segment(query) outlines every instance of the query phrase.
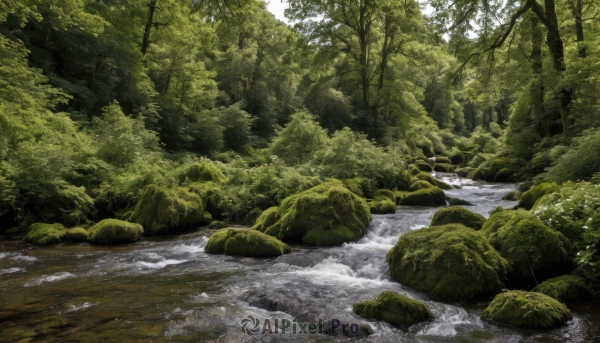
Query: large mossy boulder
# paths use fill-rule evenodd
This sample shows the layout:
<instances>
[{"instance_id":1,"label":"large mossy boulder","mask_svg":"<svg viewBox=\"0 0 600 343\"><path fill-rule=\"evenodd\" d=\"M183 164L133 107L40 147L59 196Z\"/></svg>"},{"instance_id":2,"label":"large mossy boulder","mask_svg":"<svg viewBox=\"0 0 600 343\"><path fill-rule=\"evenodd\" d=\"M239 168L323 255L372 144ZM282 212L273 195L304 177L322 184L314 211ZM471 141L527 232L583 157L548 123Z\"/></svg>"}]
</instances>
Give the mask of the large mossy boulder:
<instances>
[{"instance_id":1,"label":"large mossy boulder","mask_svg":"<svg viewBox=\"0 0 600 343\"><path fill-rule=\"evenodd\" d=\"M88 240L89 233L88 232L85 228L81 227L74 227L76 228L71 228L67 230L63 238L65 241L73 243L80 243L87 242Z\"/></svg>"},{"instance_id":2,"label":"large mossy boulder","mask_svg":"<svg viewBox=\"0 0 600 343\"><path fill-rule=\"evenodd\" d=\"M436 156L435 158L435 162L439 164L452 164L451 159L449 157L441 156Z\"/></svg>"},{"instance_id":3,"label":"large mossy boulder","mask_svg":"<svg viewBox=\"0 0 600 343\"><path fill-rule=\"evenodd\" d=\"M498 230L504 226L514 217L518 214L526 211L520 210L506 210L500 207L495 210L486 221L482 227L481 232L490 240L495 240Z\"/></svg>"},{"instance_id":4,"label":"large mossy boulder","mask_svg":"<svg viewBox=\"0 0 600 343\"><path fill-rule=\"evenodd\" d=\"M427 162L421 161L417 161L419 162L416 162L412 165L415 167L419 170L425 172L433 172L433 167L429 164Z\"/></svg>"},{"instance_id":5,"label":"large mossy boulder","mask_svg":"<svg viewBox=\"0 0 600 343\"><path fill-rule=\"evenodd\" d=\"M532 209L536 202L543 196L557 191L561 188L555 183L545 182L546 183L541 183L533 187L529 190L523 193L520 198L517 206L520 208L524 208L528 210Z\"/></svg>"},{"instance_id":6,"label":"large mossy boulder","mask_svg":"<svg viewBox=\"0 0 600 343\"><path fill-rule=\"evenodd\" d=\"M450 185L440 180L434 178L431 174L424 172L419 172L413 176L413 183L419 180L428 181L431 185L436 186L442 189L450 189L454 188Z\"/></svg>"},{"instance_id":7,"label":"large mossy boulder","mask_svg":"<svg viewBox=\"0 0 600 343\"><path fill-rule=\"evenodd\" d=\"M452 206L450 207L444 208L437 211L434 215L431 222L430 226L440 226L448 224L461 224L467 227L471 228L475 230L480 230L484 224L486 220L486 218L479 214L470 211L462 207L456 206Z\"/></svg>"},{"instance_id":8,"label":"large mossy boulder","mask_svg":"<svg viewBox=\"0 0 600 343\"><path fill-rule=\"evenodd\" d=\"M208 225L212 221L212 217L208 212L204 211L203 202L200 196L181 188L167 188L154 185L149 185L144 188L143 192L134 209L130 215L128 221L140 224L144 227L144 234L150 236L172 234L177 233L200 226Z\"/></svg>"},{"instance_id":9,"label":"large mossy boulder","mask_svg":"<svg viewBox=\"0 0 600 343\"><path fill-rule=\"evenodd\" d=\"M409 325L430 319L433 317L428 307L422 302L391 291L384 291L374 299L360 302L353 306L353 312L359 316L369 319L384 321L394 326Z\"/></svg>"},{"instance_id":10,"label":"large mossy boulder","mask_svg":"<svg viewBox=\"0 0 600 343\"><path fill-rule=\"evenodd\" d=\"M354 193L364 198L372 198L377 189L375 181L370 179L362 178L350 178L339 180L342 181L345 187Z\"/></svg>"},{"instance_id":11,"label":"large mossy boulder","mask_svg":"<svg viewBox=\"0 0 600 343\"><path fill-rule=\"evenodd\" d=\"M389 266L391 277L401 283L434 295L453 300L467 300L483 296L493 295L499 293L503 286L503 282L509 266L507 261L498 254L481 233L459 224L450 224L443 226L431 227L413 231L402 235L395 246L387 254L387 262Z\"/></svg>"},{"instance_id":12,"label":"large mossy boulder","mask_svg":"<svg viewBox=\"0 0 600 343\"><path fill-rule=\"evenodd\" d=\"M41 246L59 244L63 241L64 236L68 230L61 224L57 223L51 224L40 223L36 223L31 225L27 233L23 238L23 241L31 244Z\"/></svg>"},{"instance_id":13,"label":"large mossy boulder","mask_svg":"<svg viewBox=\"0 0 600 343\"><path fill-rule=\"evenodd\" d=\"M218 231L212 234L205 248L205 252L211 254L224 254L233 256L256 257L268 257L279 256L291 252L290 247L286 244L273 237L256 230L246 229L238 229L226 228Z\"/></svg>"},{"instance_id":14,"label":"large mossy boulder","mask_svg":"<svg viewBox=\"0 0 600 343\"><path fill-rule=\"evenodd\" d=\"M482 315L485 318L497 322L528 329L550 329L564 325L568 321L573 318L568 308L563 304L547 295L535 292L527 292L514 290L498 294L484 311Z\"/></svg>"},{"instance_id":15,"label":"large mossy boulder","mask_svg":"<svg viewBox=\"0 0 600 343\"><path fill-rule=\"evenodd\" d=\"M104 219L90 228L88 231L89 235L88 238L88 242L94 244L119 244L132 243L138 241L142 236L144 232L142 225L125 221L114 219Z\"/></svg>"},{"instance_id":16,"label":"large mossy boulder","mask_svg":"<svg viewBox=\"0 0 600 343\"><path fill-rule=\"evenodd\" d=\"M284 242L302 242L306 244L322 246L340 244L355 241L361 237L372 219L369 207L364 199L347 189L341 181L332 179L325 183L284 199L277 210L276 222L268 227L264 224L271 222L265 217L273 215L272 211L261 215L253 228L279 239Z\"/></svg>"},{"instance_id":17,"label":"large mossy boulder","mask_svg":"<svg viewBox=\"0 0 600 343\"><path fill-rule=\"evenodd\" d=\"M489 218L495 220L489 224L486 222L482 231L487 237L489 241L504 258L510 262L512 272L508 275L510 284L516 286L533 286L538 281L570 272L573 268L572 261L572 247L570 242L562 233L550 228L531 213L524 211L502 211ZM503 221L507 222L494 233L494 229L501 225Z\"/></svg>"},{"instance_id":18,"label":"large mossy boulder","mask_svg":"<svg viewBox=\"0 0 600 343\"><path fill-rule=\"evenodd\" d=\"M378 190L374 192L373 199L368 203L370 210L371 214L388 214L395 213L396 209L396 198L393 191L388 190Z\"/></svg>"},{"instance_id":19,"label":"large mossy boulder","mask_svg":"<svg viewBox=\"0 0 600 343\"><path fill-rule=\"evenodd\" d=\"M586 299L595 298L597 295L595 291L590 286L585 278L577 275L564 275L546 280L535 287L532 291L544 294L562 302L578 299Z\"/></svg>"},{"instance_id":20,"label":"large mossy boulder","mask_svg":"<svg viewBox=\"0 0 600 343\"><path fill-rule=\"evenodd\" d=\"M434 186L432 187L424 188L411 192L403 193L398 203L402 205L415 206L442 206L446 204L446 197L444 192L439 188Z\"/></svg>"}]
</instances>

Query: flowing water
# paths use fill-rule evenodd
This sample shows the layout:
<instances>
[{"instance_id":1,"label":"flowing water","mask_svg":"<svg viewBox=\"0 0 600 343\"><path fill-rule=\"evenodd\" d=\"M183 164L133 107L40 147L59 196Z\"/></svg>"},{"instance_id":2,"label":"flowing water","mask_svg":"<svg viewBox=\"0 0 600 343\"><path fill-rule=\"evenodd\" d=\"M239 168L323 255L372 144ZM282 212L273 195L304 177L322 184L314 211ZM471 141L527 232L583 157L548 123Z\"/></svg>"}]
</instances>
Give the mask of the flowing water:
<instances>
[{"instance_id":1,"label":"flowing water","mask_svg":"<svg viewBox=\"0 0 600 343\"><path fill-rule=\"evenodd\" d=\"M204 230L171 238L145 239L135 244L120 246L93 246L86 244L72 244L53 247L34 247L14 242L0 242L0 342L198 342L203 341L226 342L323 342L327 341L358 342L590 342L600 339L600 315L592 304L579 304L572 308L574 317L567 326L550 331L523 330L484 321L479 317L490 299L464 303L455 303L435 298L390 280L385 256L402 234L426 226L437 209L399 206L395 215L375 215L364 237L358 242L336 247L322 248L292 246L294 252L277 258L243 258L204 254L204 247L212 231ZM436 319L404 328L395 328L382 322L369 321L356 316L350 311L354 303L374 297L387 289L426 302ZM343 322L370 326L374 334L367 337L353 337L298 334L248 335L241 330L241 320L249 316L261 320L261 328L266 318L310 323L333 317ZM503 195L516 188L516 184L490 184L442 174L435 176L463 188L446 191L448 195L475 203L470 209L486 216L497 206L512 207L515 203L501 200Z\"/></svg>"}]
</instances>

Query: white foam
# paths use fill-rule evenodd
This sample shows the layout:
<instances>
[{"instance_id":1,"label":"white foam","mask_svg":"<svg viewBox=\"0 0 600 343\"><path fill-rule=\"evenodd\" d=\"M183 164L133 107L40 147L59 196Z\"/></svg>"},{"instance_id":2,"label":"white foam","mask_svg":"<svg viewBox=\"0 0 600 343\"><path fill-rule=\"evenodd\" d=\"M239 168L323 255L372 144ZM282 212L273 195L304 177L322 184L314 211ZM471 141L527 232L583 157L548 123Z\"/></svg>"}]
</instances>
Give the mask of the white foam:
<instances>
[{"instance_id":1,"label":"white foam","mask_svg":"<svg viewBox=\"0 0 600 343\"><path fill-rule=\"evenodd\" d=\"M382 280L382 272L374 268L372 264L363 267L356 272L346 265L341 263L334 257L330 257L312 267L301 269L290 273L305 277L316 284L329 285L333 283L341 283L346 285L351 284L377 283L379 284L389 282L386 280Z\"/></svg>"},{"instance_id":2,"label":"white foam","mask_svg":"<svg viewBox=\"0 0 600 343\"><path fill-rule=\"evenodd\" d=\"M0 269L0 275L5 274L13 273L25 270L23 268L13 267L15 268L4 269Z\"/></svg>"},{"instance_id":3,"label":"white foam","mask_svg":"<svg viewBox=\"0 0 600 343\"><path fill-rule=\"evenodd\" d=\"M449 337L457 334L455 327L462 324L476 324L469 320L469 316L465 309L452 306L444 306L445 308L442 313L438 313L434 321L423 329L420 333L425 335Z\"/></svg>"},{"instance_id":4,"label":"white foam","mask_svg":"<svg viewBox=\"0 0 600 343\"><path fill-rule=\"evenodd\" d=\"M76 277L76 275L68 272L62 272L47 276L45 275L39 278L31 280L25 283L25 287L37 286L45 282L54 282L70 278Z\"/></svg>"},{"instance_id":5,"label":"white foam","mask_svg":"<svg viewBox=\"0 0 600 343\"><path fill-rule=\"evenodd\" d=\"M140 261L136 262L137 266L153 269L161 269L169 265L181 264L182 263L187 262L187 260L186 260L165 259L157 262L150 262Z\"/></svg>"},{"instance_id":6,"label":"white foam","mask_svg":"<svg viewBox=\"0 0 600 343\"><path fill-rule=\"evenodd\" d=\"M13 257L10 259L17 260L22 260L32 262L37 260L37 258L36 257L28 256L18 255Z\"/></svg>"},{"instance_id":7,"label":"white foam","mask_svg":"<svg viewBox=\"0 0 600 343\"><path fill-rule=\"evenodd\" d=\"M4 259L2 258L6 257L10 255L7 253L0 253L0 259Z\"/></svg>"},{"instance_id":8,"label":"white foam","mask_svg":"<svg viewBox=\"0 0 600 343\"><path fill-rule=\"evenodd\" d=\"M99 303L94 303L86 302L80 305L71 305L69 309L59 313L59 314L64 313L74 312L82 310L93 306L98 304Z\"/></svg>"},{"instance_id":9,"label":"white foam","mask_svg":"<svg viewBox=\"0 0 600 343\"><path fill-rule=\"evenodd\" d=\"M201 245L187 245L184 244L177 246L175 250L179 252L195 253L204 251L204 248L205 244Z\"/></svg>"}]
</instances>

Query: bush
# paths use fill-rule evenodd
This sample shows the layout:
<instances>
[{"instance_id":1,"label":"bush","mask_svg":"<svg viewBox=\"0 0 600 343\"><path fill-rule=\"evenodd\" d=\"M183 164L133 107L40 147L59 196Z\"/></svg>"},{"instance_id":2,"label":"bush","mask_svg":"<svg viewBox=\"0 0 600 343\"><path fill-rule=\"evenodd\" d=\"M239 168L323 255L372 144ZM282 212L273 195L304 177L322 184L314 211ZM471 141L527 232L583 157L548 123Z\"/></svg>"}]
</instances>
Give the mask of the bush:
<instances>
[{"instance_id":1,"label":"bush","mask_svg":"<svg viewBox=\"0 0 600 343\"><path fill-rule=\"evenodd\" d=\"M471 228L475 230L480 230L484 224L486 220L486 218L476 213L474 213L462 207L453 206L438 210L434 215L431 222L430 226L440 226L448 224L461 224L467 227Z\"/></svg>"},{"instance_id":2,"label":"bush","mask_svg":"<svg viewBox=\"0 0 600 343\"><path fill-rule=\"evenodd\" d=\"M596 127L583 132L582 135L573 139L572 143L564 154L559 157L554 164L548 171L546 175L546 179L560 183L568 181L589 180L593 174L600 170L600 159L598 155L590 152L600 151L600 132Z\"/></svg>"},{"instance_id":3,"label":"bush","mask_svg":"<svg viewBox=\"0 0 600 343\"><path fill-rule=\"evenodd\" d=\"M535 186L531 189L523 193L520 198L517 206L529 210L533 208L535 204L542 196L556 192L560 188L557 184L553 183L544 182Z\"/></svg>"},{"instance_id":4,"label":"bush","mask_svg":"<svg viewBox=\"0 0 600 343\"><path fill-rule=\"evenodd\" d=\"M596 297L596 292L594 291L583 277L574 275L565 275L549 279L541 283L531 291L544 294L564 303L566 301L578 299L588 299Z\"/></svg>"},{"instance_id":5,"label":"bush","mask_svg":"<svg viewBox=\"0 0 600 343\"><path fill-rule=\"evenodd\" d=\"M28 233L24 236L23 241L29 243L33 245L38 245L42 246L47 245L60 244L64 237L67 232L66 228L61 224L57 223L51 224L39 223L35 223L30 226Z\"/></svg>"},{"instance_id":6,"label":"bush","mask_svg":"<svg viewBox=\"0 0 600 343\"><path fill-rule=\"evenodd\" d=\"M283 130L279 132L277 137L271 145L272 154L276 155L282 159L286 164L292 166L308 162L318 150L323 149L328 142L327 132L316 122L314 117L305 111L301 111L292 115L290 121Z\"/></svg>"},{"instance_id":7,"label":"bush","mask_svg":"<svg viewBox=\"0 0 600 343\"><path fill-rule=\"evenodd\" d=\"M223 174L216 164L210 160L204 159L199 163L195 163L188 167L185 173L188 180L192 182L209 182L222 183L227 181L226 177Z\"/></svg>"},{"instance_id":8,"label":"bush","mask_svg":"<svg viewBox=\"0 0 600 343\"><path fill-rule=\"evenodd\" d=\"M302 242L307 244L320 246L340 244L357 240L361 237L372 219L369 209L365 200L346 189L341 181L333 180L287 198L282 201L277 213L278 221L267 228L265 223L270 223L266 216L272 216L272 212L261 215L253 228L263 230L267 234L275 237L284 242Z\"/></svg>"},{"instance_id":9,"label":"bush","mask_svg":"<svg viewBox=\"0 0 600 343\"><path fill-rule=\"evenodd\" d=\"M357 303L353 307L353 312L359 316L369 319L378 320L382 320L394 326L408 325L427 320L433 317L428 307L422 302L391 291L385 291L379 295L374 299Z\"/></svg>"},{"instance_id":10,"label":"bush","mask_svg":"<svg viewBox=\"0 0 600 343\"><path fill-rule=\"evenodd\" d=\"M187 191L181 188L170 189L153 185L145 187L139 200L134 209L128 217L129 221L140 224L144 227L146 235L159 235L172 234L191 229L197 226L204 225L208 225L212 220L210 214L204 211L202 204L202 199L196 194Z\"/></svg>"},{"instance_id":11,"label":"bush","mask_svg":"<svg viewBox=\"0 0 600 343\"><path fill-rule=\"evenodd\" d=\"M141 225L115 219L105 219L93 226L88 231L89 235L88 238L88 242L94 244L117 244L132 243L137 241L141 238L144 231L143 227Z\"/></svg>"},{"instance_id":12,"label":"bush","mask_svg":"<svg viewBox=\"0 0 600 343\"><path fill-rule=\"evenodd\" d=\"M257 257L269 257L282 255L291 252L290 247L275 238L255 230L243 229L236 229L226 228L218 231L211 235L205 248L205 252L211 254L224 254L234 256Z\"/></svg>"},{"instance_id":13,"label":"bush","mask_svg":"<svg viewBox=\"0 0 600 343\"><path fill-rule=\"evenodd\" d=\"M507 261L498 254L490 245L482 234L459 224L450 224L443 226L426 228L409 232L401 236L394 248L387 253L387 262L389 266L391 277L399 282L434 295L453 300L467 300L483 296L494 295L501 291L506 273L509 266Z\"/></svg>"},{"instance_id":14,"label":"bush","mask_svg":"<svg viewBox=\"0 0 600 343\"><path fill-rule=\"evenodd\" d=\"M482 316L487 319L498 322L518 327L530 329L549 329L564 325L568 321L572 319L572 315L565 305L550 297L543 294L534 292L513 291L509 291L497 295L487 308L483 312Z\"/></svg>"}]
</instances>

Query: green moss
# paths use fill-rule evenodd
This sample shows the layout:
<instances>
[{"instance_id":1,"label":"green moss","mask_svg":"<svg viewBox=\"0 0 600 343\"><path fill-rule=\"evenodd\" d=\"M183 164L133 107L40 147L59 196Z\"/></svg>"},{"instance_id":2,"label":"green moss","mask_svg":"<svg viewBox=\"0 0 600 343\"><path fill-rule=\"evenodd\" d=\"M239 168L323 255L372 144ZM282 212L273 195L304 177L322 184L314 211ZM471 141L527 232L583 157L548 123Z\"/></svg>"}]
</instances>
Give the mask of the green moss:
<instances>
[{"instance_id":1,"label":"green moss","mask_svg":"<svg viewBox=\"0 0 600 343\"><path fill-rule=\"evenodd\" d=\"M555 299L562 302L577 299L586 299L593 298L597 296L596 292L590 287L585 278L575 275L565 275L549 279L541 283L532 290L536 292L542 293Z\"/></svg>"},{"instance_id":2,"label":"green moss","mask_svg":"<svg viewBox=\"0 0 600 343\"><path fill-rule=\"evenodd\" d=\"M496 182L510 182L515 180L516 179L515 172L513 169L507 168L501 168L496 174L494 178L495 183Z\"/></svg>"},{"instance_id":3,"label":"green moss","mask_svg":"<svg viewBox=\"0 0 600 343\"><path fill-rule=\"evenodd\" d=\"M518 191L513 191L508 193L501 199L509 201L514 201L519 200L521 193Z\"/></svg>"},{"instance_id":4,"label":"green moss","mask_svg":"<svg viewBox=\"0 0 600 343\"><path fill-rule=\"evenodd\" d=\"M366 201L346 188L340 180L330 179L329 181L305 191L291 196L283 200L277 211L278 218L276 223L267 227L259 220L256 228L285 242L301 242L314 245L331 245L354 241L361 237L372 218Z\"/></svg>"},{"instance_id":5,"label":"green moss","mask_svg":"<svg viewBox=\"0 0 600 343\"><path fill-rule=\"evenodd\" d=\"M431 188L435 187L435 184L433 184L427 181L423 180L415 180L411 185L408 190L410 191L408 192L413 192L418 190L427 188Z\"/></svg>"},{"instance_id":6,"label":"green moss","mask_svg":"<svg viewBox=\"0 0 600 343\"><path fill-rule=\"evenodd\" d=\"M394 195L396 198L396 204L401 204L402 200L405 196L409 194L411 192L400 190L394 190Z\"/></svg>"},{"instance_id":7,"label":"green moss","mask_svg":"<svg viewBox=\"0 0 600 343\"><path fill-rule=\"evenodd\" d=\"M440 206L446 204L445 194L440 188L436 187L432 187L430 188L426 188L405 194L400 201L400 205L417 206Z\"/></svg>"},{"instance_id":8,"label":"green moss","mask_svg":"<svg viewBox=\"0 0 600 343\"><path fill-rule=\"evenodd\" d=\"M401 236L394 248L387 253L387 262L389 266L391 277L399 282L434 295L454 300L467 300L483 296L496 294L501 291L509 263L495 251L480 232L471 229L459 224L450 224L445 226L431 227L412 231Z\"/></svg>"},{"instance_id":9,"label":"green moss","mask_svg":"<svg viewBox=\"0 0 600 343\"><path fill-rule=\"evenodd\" d=\"M385 291L374 299L357 303L353 307L353 312L359 316L369 319L382 320L394 326L409 325L430 319L433 317L428 307L422 302L391 291Z\"/></svg>"},{"instance_id":10,"label":"green moss","mask_svg":"<svg viewBox=\"0 0 600 343\"><path fill-rule=\"evenodd\" d=\"M451 161L452 160L448 157L442 156L438 156L435 158L435 162L441 164L452 164Z\"/></svg>"},{"instance_id":11,"label":"green moss","mask_svg":"<svg viewBox=\"0 0 600 343\"><path fill-rule=\"evenodd\" d=\"M25 236L24 235L23 241L29 243L33 245L37 245L42 246L47 245L60 244L63 240L64 236L67 231L65 227L61 224L57 223L51 224L39 223L35 223L30 226L29 230Z\"/></svg>"},{"instance_id":12,"label":"green moss","mask_svg":"<svg viewBox=\"0 0 600 343\"><path fill-rule=\"evenodd\" d=\"M369 207L372 214L386 214L395 213L396 207L396 198L393 192L389 190L377 190L374 194L372 201L368 202Z\"/></svg>"},{"instance_id":13,"label":"green moss","mask_svg":"<svg viewBox=\"0 0 600 343\"><path fill-rule=\"evenodd\" d=\"M115 219L104 219L89 229L88 242L94 244L117 244L132 243L138 241L144 232L143 228L141 225Z\"/></svg>"},{"instance_id":14,"label":"green moss","mask_svg":"<svg viewBox=\"0 0 600 343\"><path fill-rule=\"evenodd\" d=\"M220 202L225 199L225 194L222 189L221 184L213 182L197 182L189 185L188 187L188 191L199 195L202 200L202 204L204 211L210 213L212 218L223 219L222 211L220 207Z\"/></svg>"},{"instance_id":15,"label":"green moss","mask_svg":"<svg viewBox=\"0 0 600 343\"><path fill-rule=\"evenodd\" d=\"M513 217L519 213L519 211L511 210L504 210L502 207L502 210L494 210L494 211L484 224L481 231L489 240L495 240L498 230L508 223Z\"/></svg>"},{"instance_id":16,"label":"green moss","mask_svg":"<svg viewBox=\"0 0 600 343\"><path fill-rule=\"evenodd\" d=\"M262 212L262 214L257 218L256 222L252 228L261 232L265 232L268 228L276 224L279 219L278 210L279 208L276 206L269 208Z\"/></svg>"},{"instance_id":17,"label":"green moss","mask_svg":"<svg viewBox=\"0 0 600 343\"><path fill-rule=\"evenodd\" d=\"M215 232L210 238L205 248L205 252L211 254L224 254L234 256L257 257L267 257L283 255L291 251L290 247L286 244L273 237L256 230L244 229L236 229L226 228Z\"/></svg>"},{"instance_id":18,"label":"green moss","mask_svg":"<svg viewBox=\"0 0 600 343\"><path fill-rule=\"evenodd\" d=\"M512 270L509 276L511 284L522 286L530 286L546 278L570 272L572 268L571 257L571 244L563 234L548 227L540 220L531 213L524 211L505 211L494 215L489 219L498 216L489 226L485 225L482 231L487 236L489 241L498 251L511 264ZM490 233L512 215L511 219L498 229L496 235Z\"/></svg>"},{"instance_id":19,"label":"green moss","mask_svg":"<svg viewBox=\"0 0 600 343\"><path fill-rule=\"evenodd\" d=\"M572 318L570 311L565 305L550 297L541 293L517 291L509 291L497 295L490 304L484 311L482 316L490 320L518 327L530 329L549 329L564 325L568 321Z\"/></svg>"},{"instance_id":20,"label":"green moss","mask_svg":"<svg viewBox=\"0 0 600 343\"><path fill-rule=\"evenodd\" d=\"M436 163L433 168L435 172L436 171L439 172L443 172L450 173L454 171L454 166L448 163Z\"/></svg>"},{"instance_id":21,"label":"green moss","mask_svg":"<svg viewBox=\"0 0 600 343\"><path fill-rule=\"evenodd\" d=\"M89 235L87 230L81 227L78 227L74 228L68 229L64 236L64 241L75 243L87 242L88 238Z\"/></svg>"},{"instance_id":22,"label":"green moss","mask_svg":"<svg viewBox=\"0 0 600 343\"><path fill-rule=\"evenodd\" d=\"M341 180L346 188L358 195L364 198L373 198L376 188L374 185L374 181L368 179L362 178L349 178Z\"/></svg>"},{"instance_id":23,"label":"green moss","mask_svg":"<svg viewBox=\"0 0 600 343\"><path fill-rule=\"evenodd\" d=\"M195 163L189 167L186 171L186 176L189 181L196 182L209 182L222 183L227 181L227 178L223 174L219 168L214 163L204 159L201 163Z\"/></svg>"},{"instance_id":24,"label":"green moss","mask_svg":"<svg viewBox=\"0 0 600 343\"><path fill-rule=\"evenodd\" d=\"M226 228L230 226L228 223L220 221L213 221L208 225L208 229L214 230Z\"/></svg>"},{"instance_id":25,"label":"green moss","mask_svg":"<svg viewBox=\"0 0 600 343\"><path fill-rule=\"evenodd\" d=\"M461 224L467 227L471 228L475 230L480 230L485 222L486 218L479 214L470 211L462 207L454 206L449 207L445 208L439 210L435 213L431 222L430 226L439 226L449 224Z\"/></svg>"},{"instance_id":26,"label":"green moss","mask_svg":"<svg viewBox=\"0 0 600 343\"><path fill-rule=\"evenodd\" d=\"M466 167L455 170L455 172L456 174L461 177L468 178L470 174L474 172L476 169L477 168L469 167Z\"/></svg>"},{"instance_id":27,"label":"green moss","mask_svg":"<svg viewBox=\"0 0 600 343\"><path fill-rule=\"evenodd\" d=\"M442 189L450 189L454 188L450 185L440 180L435 179L433 176L428 173L424 172L419 172L418 174L414 175L413 180L413 182L417 180L421 180L429 182L430 184L438 187Z\"/></svg>"},{"instance_id":28,"label":"green moss","mask_svg":"<svg viewBox=\"0 0 600 343\"><path fill-rule=\"evenodd\" d=\"M428 172L432 172L433 170L432 166L425 162L417 162L412 166L414 166L421 171Z\"/></svg>"},{"instance_id":29,"label":"green moss","mask_svg":"<svg viewBox=\"0 0 600 343\"><path fill-rule=\"evenodd\" d=\"M449 205L454 206L464 205L465 206L474 206L473 204L468 201L457 198L450 198L448 201Z\"/></svg>"},{"instance_id":30,"label":"green moss","mask_svg":"<svg viewBox=\"0 0 600 343\"><path fill-rule=\"evenodd\" d=\"M528 210L532 208L539 199L543 196L554 192L559 190L561 188L555 183L546 182L537 185L532 188L528 191L524 192L519 200L518 207L527 209Z\"/></svg>"},{"instance_id":31,"label":"green moss","mask_svg":"<svg viewBox=\"0 0 600 343\"><path fill-rule=\"evenodd\" d=\"M413 165L410 170L410 175L413 176L414 176L422 172L420 169Z\"/></svg>"},{"instance_id":32,"label":"green moss","mask_svg":"<svg viewBox=\"0 0 600 343\"><path fill-rule=\"evenodd\" d=\"M160 235L177 233L186 230L203 225L207 225L212 221L209 215L203 211L202 199L197 194L189 192L181 188L176 188L170 189L154 185L150 185L145 187L139 200L128 221L140 224L144 227L146 235Z\"/></svg>"}]
</instances>

